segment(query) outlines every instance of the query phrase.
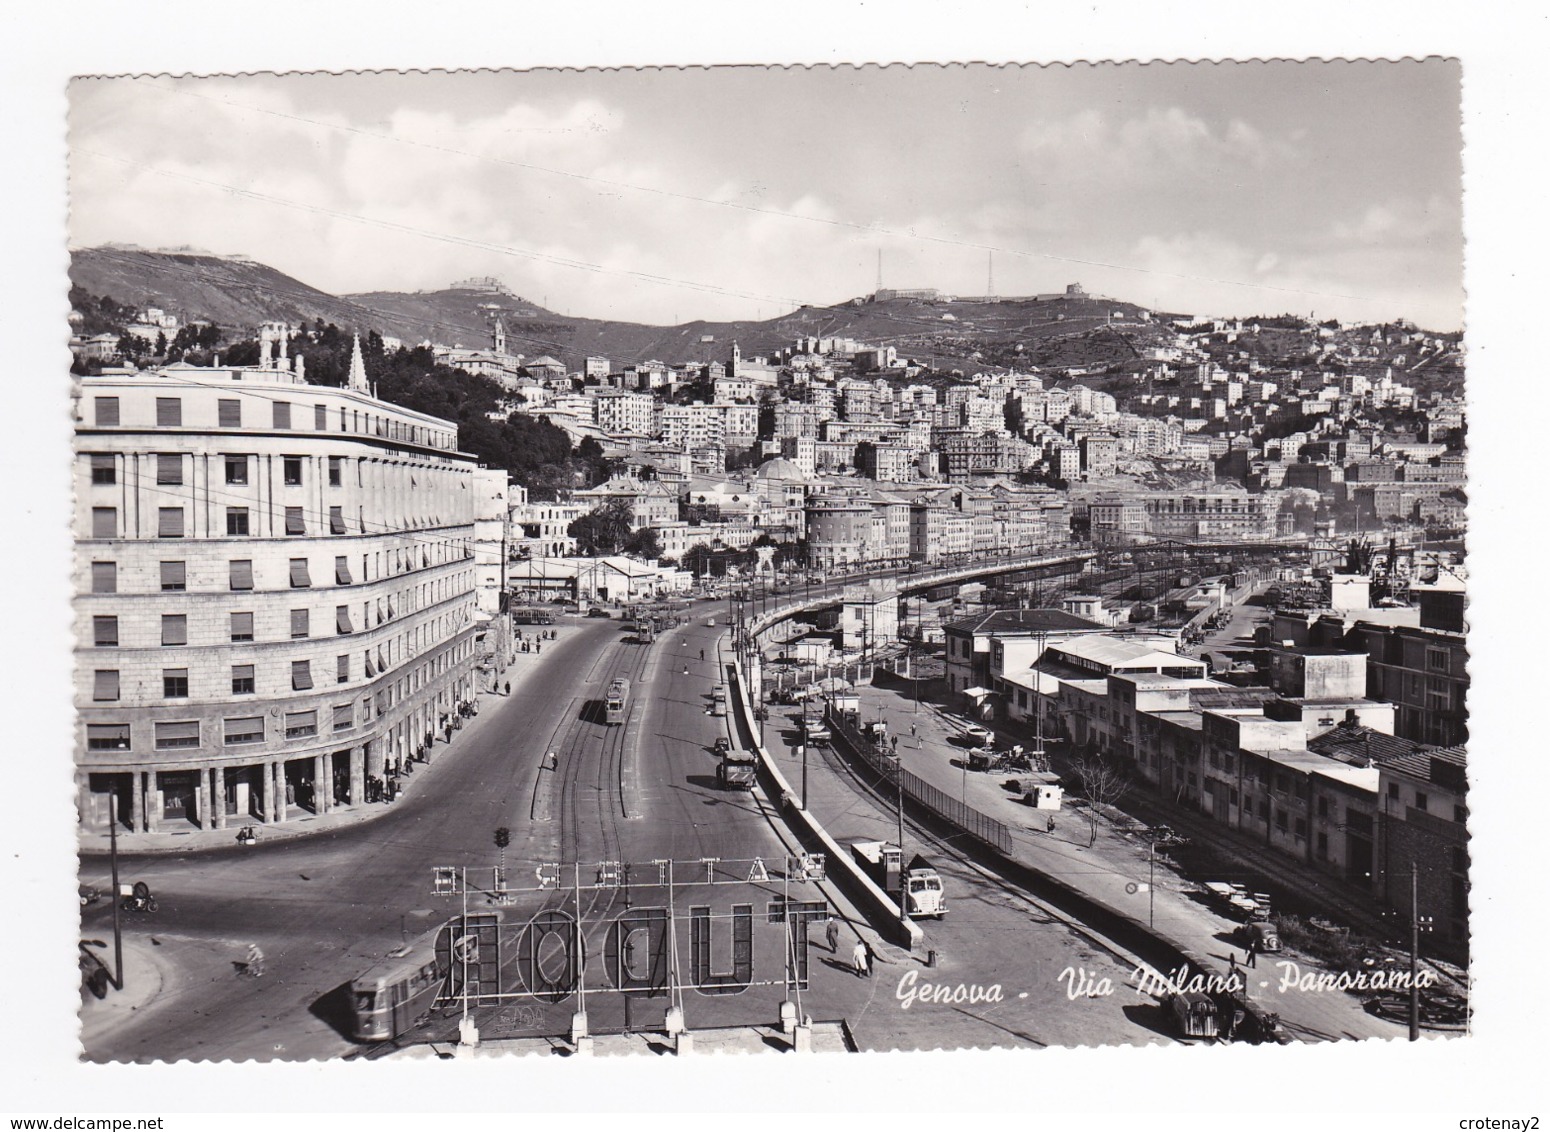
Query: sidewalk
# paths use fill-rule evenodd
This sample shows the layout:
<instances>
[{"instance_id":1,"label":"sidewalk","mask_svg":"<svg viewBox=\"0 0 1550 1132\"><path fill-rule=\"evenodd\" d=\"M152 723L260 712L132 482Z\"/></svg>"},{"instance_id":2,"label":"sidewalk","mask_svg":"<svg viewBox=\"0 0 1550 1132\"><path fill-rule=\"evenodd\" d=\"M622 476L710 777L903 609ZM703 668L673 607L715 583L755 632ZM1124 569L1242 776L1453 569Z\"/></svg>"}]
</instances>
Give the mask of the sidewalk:
<instances>
[{"instance_id":1,"label":"sidewalk","mask_svg":"<svg viewBox=\"0 0 1550 1132\"><path fill-rule=\"evenodd\" d=\"M1012 833L1012 860L1061 883L1137 927L1163 939L1211 973L1227 976L1231 960L1243 958L1230 936L1237 923L1218 916L1191 896L1195 886L1176 874L1160 856L1149 868L1147 842L1119 831L1100 817L1097 840L1091 845L1087 814L1066 808L1057 815L1055 832L1046 832L1047 811L1033 811L1002 784L1019 776L968 771L960 764L968 749L950 742L962 725L928 703L919 704L884 689L860 686L862 721L886 720L891 735L899 735L898 753L905 768L945 793L1004 823ZM1277 1012L1290 1031L1320 1038L1398 1037L1403 1028L1365 1013L1357 996L1338 991L1300 992L1293 986L1282 991L1278 960L1292 960L1303 973L1317 969L1305 956L1266 956L1266 964L1248 973L1250 997L1265 1009Z\"/></svg>"},{"instance_id":2,"label":"sidewalk","mask_svg":"<svg viewBox=\"0 0 1550 1132\"><path fill-rule=\"evenodd\" d=\"M390 813L397 803L375 802L341 806L319 815L292 804L288 810L298 816L270 825L258 818L229 815L226 829L199 829L191 823L165 823L161 833L133 833L120 830L116 841L121 854L174 854L236 847L237 831L251 824L260 843L291 840L365 823ZM489 720L487 709L506 700L505 683L509 680L515 695L528 675L544 662L544 654L518 652L513 662L499 675L502 691L494 694L484 687L476 696L479 714L465 720L462 728L454 731L450 744L438 732L434 740L435 755L429 763L417 763L412 773L400 777L400 799L414 795L445 761L463 748L468 738L483 731ZM79 830L78 843L82 856L106 856L110 851L110 834ZM564 626L560 625L561 640L550 643L551 649L565 641ZM481 686L488 679L480 675Z\"/></svg>"},{"instance_id":3,"label":"sidewalk","mask_svg":"<svg viewBox=\"0 0 1550 1132\"><path fill-rule=\"evenodd\" d=\"M561 1038L534 1038L485 1040L474 1046L462 1046L456 1043L431 1043L410 1045L386 1055L396 1060L457 1059L482 1059L511 1056L536 1055L577 1056L575 1046ZM684 1056L711 1054L761 1054L773 1051L792 1053L792 1038L775 1026L747 1026L689 1030L693 1046ZM596 1034L592 1039L593 1056L674 1055L674 1040L662 1031L644 1031L628 1033ZM811 1051L815 1053L855 1052L843 1022L814 1021L811 1027Z\"/></svg>"}]
</instances>

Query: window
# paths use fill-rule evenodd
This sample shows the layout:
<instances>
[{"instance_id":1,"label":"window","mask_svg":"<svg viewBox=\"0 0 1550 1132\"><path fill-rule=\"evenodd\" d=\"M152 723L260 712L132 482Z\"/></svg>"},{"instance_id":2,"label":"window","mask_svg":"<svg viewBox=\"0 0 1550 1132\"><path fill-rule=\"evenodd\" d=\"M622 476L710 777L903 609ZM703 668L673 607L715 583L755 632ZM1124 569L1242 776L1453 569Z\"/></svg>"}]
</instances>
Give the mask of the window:
<instances>
[{"instance_id":1,"label":"window","mask_svg":"<svg viewBox=\"0 0 1550 1132\"><path fill-rule=\"evenodd\" d=\"M310 637L309 626L309 609L292 609L290 615L291 639L298 639Z\"/></svg>"},{"instance_id":2,"label":"window","mask_svg":"<svg viewBox=\"0 0 1550 1132\"><path fill-rule=\"evenodd\" d=\"M88 724L86 729L87 733L87 746L89 750L108 750L127 751L131 749L131 736L129 724Z\"/></svg>"},{"instance_id":3,"label":"window","mask_svg":"<svg viewBox=\"0 0 1550 1132\"><path fill-rule=\"evenodd\" d=\"M90 459L91 469L91 481L93 485L112 485L116 483L116 461L113 455L92 455Z\"/></svg>"},{"instance_id":4,"label":"window","mask_svg":"<svg viewBox=\"0 0 1550 1132\"><path fill-rule=\"evenodd\" d=\"M111 561L92 562L92 593L116 593L116 563Z\"/></svg>"},{"instance_id":5,"label":"window","mask_svg":"<svg viewBox=\"0 0 1550 1132\"><path fill-rule=\"evenodd\" d=\"M309 588L311 584L308 560L304 558L292 558L290 562L290 584L292 588Z\"/></svg>"},{"instance_id":6,"label":"window","mask_svg":"<svg viewBox=\"0 0 1550 1132\"><path fill-rule=\"evenodd\" d=\"M164 669L163 674L163 698L187 698L189 694L188 669Z\"/></svg>"},{"instance_id":7,"label":"window","mask_svg":"<svg viewBox=\"0 0 1550 1132\"><path fill-rule=\"evenodd\" d=\"M99 615L93 617L94 647L118 647L118 620L116 616L105 616Z\"/></svg>"},{"instance_id":8,"label":"window","mask_svg":"<svg viewBox=\"0 0 1550 1132\"><path fill-rule=\"evenodd\" d=\"M246 455L229 455L224 458L225 470L225 482L229 485L247 485L249 481L249 461Z\"/></svg>"},{"instance_id":9,"label":"window","mask_svg":"<svg viewBox=\"0 0 1550 1132\"><path fill-rule=\"evenodd\" d=\"M291 406L289 402L277 401L273 403L273 428L278 429L291 429Z\"/></svg>"},{"instance_id":10,"label":"window","mask_svg":"<svg viewBox=\"0 0 1550 1132\"><path fill-rule=\"evenodd\" d=\"M235 591L251 591L254 587L254 578L251 560L230 560L229 565L230 590Z\"/></svg>"},{"instance_id":11,"label":"window","mask_svg":"<svg viewBox=\"0 0 1550 1132\"><path fill-rule=\"evenodd\" d=\"M95 425L99 427L115 427L120 424L119 397L94 397L94 411Z\"/></svg>"},{"instance_id":12,"label":"window","mask_svg":"<svg viewBox=\"0 0 1550 1132\"><path fill-rule=\"evenodd\" d=\"M303 482L303 461L301 457L293 456L285 456L283 460L283 474L284 484L288 486L300 486Z\"/></svg>"},{"instance_id":13,"label":"window","mask_svg":"<svg viewBox=\"0 0 1550 1132\"><path fill-rule=\"evenodd\" d=\"M341 635L353 633L353 628L348 605L341 605L336 608L336 632Z\"/></svg>"},{"instance_id":14,"label":"window","mask_svg":"<svg viewBox=\"0 0 1550 1132\"><path fill-rule=\"evenodd\" d=\"M346 534L346 527L341 506L330 506L330 533L335 534Z\"/></svg>"},{"instance_id":15,"label":"window","mask_svg":"<svg viewBox=\"0 0 1550 1132\"><path fill-rule=\"evenodd\" d=\"M1327 859L1328 855L1328 834L1321 832L1317 836L1317 855L1319 859Z\"/></svg>"},{"instance_id":16,"label":"window","mask_svg":"<svg viewBox=\"0 0 1550 1132\"><path fill-rule=\"evenodd\" d=\"M233 665L231 671L231 690L233 695L254 695L256 691L255 666L250 664L245 665Z\"/></svg>"},{"instance_id":17,"label":"window","mask_svg":"<svg viewBox=\"0 0 1550 1132\"><path fill-rule=\"evenodd\" d=\"M353 581L348 561L346 556L337 556L335 560L335 576L337 585L352 585Z\"/></svg>"},{"instance_id":18,"label":"window","mask_svg":"<svg viewBox=\"0 0 1550 1132\"><path fill-rule=\"evenodd\" d=\"M186 563L182 561L161 561L160 566L160 579L162 592L181 592L186 591Z\"/></svg>"},{"instance_id":19,"label":"window","mask_svg":"<svg viewBox=\"0 0 1550 1132\"><path fill-rule=\"evenodd\" d=\"M166 486L178 486L183 484L182 463L182 458L174 454L158 454L156 458L157 463L156 484Z\"/></svg>"},{"instance_id":20,"label":"window","mask_svg":"<svg viewBox=\"0 0 1550 1132\"><path fill-rule=\"evenodd\" d=\"M159 508L158 529L158 538L182 538L184 534L184 509L180 507L165 507Z\"/></svg>"},{"instance_id":21,"label":"window","mask_svg":"<svg viewBox=\"0 0 1550 1132\"><path fill-rule=\"evenodd\" d=\"M161 618L162 628L162 645L167 646L181 646L187 644L187 620L186 615L178 614L163 614Z\"/></svg>"},{"instance_id":22,"label":"window","mask_svg":"<svg viewBox=\"0 0 1550 1132\"><path fill-rule=\"evenodd\" d=\"M115 670L97 670L94 674L93 702L107 702L116 701L120 698L119 681L119 672Z\"/></svg>"},{"instance_id":23,"label":"window","mask_svg":"<svg viewBox=\"0 0 1550 1132\"><path fill-rule=\"evenodd\" d=\"M248 642L254 640L254 614L248 611L230 613L230 639L234 642Z\"/></svg>"},{"instance_id":24,"label":"window","mask_svg":"<svg viewBox=\"0 0 1550 1132\"><path fill-rule=\"evenodd\" d=\"M285 714L285 738L292 739L317 735L317 711L290 712Z\"/></svg>"},{"instance_id":25,"label":"window","mask_svg":"<svg viewBox=\"0 0 1550 1132\"><path fill-rule=\"evenodd\" d=\"M336 682L341 684L349 682L350 676L350 660L348 655L341 655L336 658Z\"/></svg>"},{"instance_id":26,"label":"window","mask_svg":"<svg viewBox=\"0 0 1550 1132\"><path fill-rule=\"evenodd\" d=\"M1328 818L1329 814L1328 798L1321 796L1318 798L1317 809L1318 816L1322 819Z\"/></svg>"},{"instance_id":27,"label":"window","mask_svg":"<svg viewBox=\"0 0 1550 1132\"><path fill-rule=\"evenodd\" d=\"M328 461L328 481L330 486L342 486L342 472L343 458L338 456L329 456Z\"/></svg>"},{"instance_id":28,"label":"window","mask_svg":"<svg viewBox=\"0 0 1550 1132\"><path fill-rule=\"evenodd\" d=\"M319 431L325 431L327 428L326 413L326 405L320 403L315 405L314 410L314 428Z\"/></svg>"},{"instance_id":29,"label":"window","mask_svg":"<svg viewBox=\"0 0 1550 1132\"><path fill-rule=\"evenodd\" d=\"M249 534L249 516L248 509L244 507L227 507L226 512L226 532L228 536L245 536Z\"/></svg>"},{"instance_id":30,"label":"window","mask_svg":"<svg viewBox=\"0 0 1550 1132\"><path fill-rule=\"evenodd\" d=\"M1307 835L1307 823L1306 819L1300 817L1295 819L1294 824L1294 835L1300 839L1305 839Z\"/></svg>"},{"instance_id":31,"label":"window","mask_svg":"<svg viewBox=\"0 0 1550 1132\"><path fill-rule=\"evenodd\" d=\"M247 717L229 718L224 720L224 744L229 745L262 742L264 738L264 721L261 717Z\"/></svg>"},{"instance_id":32,"label":"window","mask_svg":"<svg viewBox=\"0 0 1550 1132\"><path fill-rule=\"evenodd\" d=\"M1454 806L1454 821L1460 824L1467 824L1467 806L1456 804Z\"/></svg>"},{"instance_id":33,"label":"window","mask_svg":"<svg viewBox=\"0 0 1550 1132\"><path fill-rule=\"evenodd\" d=\"M372 656L369 650L364 653L364 668L366 677L369 678L375 675L376 670L373 664Z\"/></svg>"},{"instance_id":34,"label":"window","mask_svg":"<svg viewBox=\"0 0 1550 1132\"><path fill-rule=\"evenodd\" d=\"M240 428L242 424L241 419L241 402L236 399L218 399L218 428Z\"/></svg>"},{"instance_id":35,"label":"window","mask_svg":"<svg viewBox=\"0 0 1550 1132\"><path fill-rule=\"evenodd\" d=\"M156 402L156 422L158 427L182 427L181 399L172 397L157 397Z\"/></svg>"},{"instance_id":36,"label":"window","mask_svg":"<svg viewBox=\"0 0 1550 1132\"><path fill-rule=\"evenodd\" d=\"M110 507L92 507L92 538L116 538L118 533L117 518L117 509Z\"/></svg>"},{"instance_id":37,"label":"window","mask_svg":"<svg viewBox=\"0 0 1550 1132\"><path fill-rule=\"evenodd\" d=\"M303 515L303 507L285 507L286 535L305 535L306 531Z\"/></svg>"},{"instance_id":38,"label":"window","mask_svg":"<svg viewBox=\"0 0 1550 1132\"><path fill-rule=\"evenodd\" d=\"M1388 784L1387 795L1389 799L1398 800L1400 796L1400 790L1398 782L1391 782Z\"/></svg>"},{"instance_id":39,"label":"window","mask_svg":"<svg viewBox=\"0 0 1550 1132\"><path fill-rule=\"evenodd\" d=\"M1426 812L1428 808L1428 796L1425 792L1416 791L1415 798L1414 808L1422 812Z\"/></svg>"},{"instance_id":40,"label":"window","mask_svg":"<svg viewBox=\"0 0 1550 1132\"><path fill-rule=\"evenodd\" d=\"M306 660L292 661L292 682L293 690L309 690L314 686L310 669L310 661Z\"/></svg>"},{"instance_id":41,"label":"window","mask_svg":"<svg viewBox=\"0 0 1550 1132\"><path fill-rule=\"evenodd\" d=\"M155 746L157 750L192 748L197 748L200 744L200 725L198 721L160 722L155 724Z\"/></svg>"},{"instance_id":42,"label":"window","mask_svg":"<svg viewBox=\"0 0 1550 1132\"><path fill-rule=\"evenodd\" d=\"M1426 666L1429 671L1446 673L1449 669L1448 658L1448 652L1444 649L1427 647L1426 652Z\"/></svg>"},{"instance_id":43,"label":"window","mask_svg":"<svg viewBox=\"0 0 1550 1132\"><path fill-rule=\"evenodd\" d=\"M341 705L336 705L333 709L333 730L337 733L351 730L355 727L354 718L354 707L353 702Z\"/></svg>"}]
</instances>

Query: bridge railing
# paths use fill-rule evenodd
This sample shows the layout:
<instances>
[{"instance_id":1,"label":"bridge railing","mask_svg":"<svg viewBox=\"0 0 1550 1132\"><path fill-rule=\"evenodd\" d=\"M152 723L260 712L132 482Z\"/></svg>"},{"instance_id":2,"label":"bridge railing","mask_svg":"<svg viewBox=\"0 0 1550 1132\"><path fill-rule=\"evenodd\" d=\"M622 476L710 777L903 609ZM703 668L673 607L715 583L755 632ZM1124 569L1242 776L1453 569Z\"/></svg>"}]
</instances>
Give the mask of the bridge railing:
<instances>
[{"instance_id":1,"label":"bridge railing","mask_svg":"<svg viewBox=\"0 0 1550 1132\"><path fill-rule=\"evenodd\" d=\"M832 733L860 758L918 805L954 827L995 850L1009 854L1013 847L1009 828L1003 823L968 805L908 771L881 745L869 738L861 731L859 718L851 713L838 711L831 702L826 710L826 721Z\"/></svg>"}]
</instances>

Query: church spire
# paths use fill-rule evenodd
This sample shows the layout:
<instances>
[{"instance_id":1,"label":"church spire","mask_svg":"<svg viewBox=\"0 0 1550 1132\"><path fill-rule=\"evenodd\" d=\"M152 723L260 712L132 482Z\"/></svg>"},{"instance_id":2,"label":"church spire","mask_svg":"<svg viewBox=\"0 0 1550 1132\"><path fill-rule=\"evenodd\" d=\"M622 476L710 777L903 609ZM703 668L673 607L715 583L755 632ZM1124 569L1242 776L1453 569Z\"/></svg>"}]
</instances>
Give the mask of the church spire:
<instances>
[{"instance_id":1,"label":"church spire","mask_svg":"<svg viewBox=\"0 0 1550 1132\"><path fill-rule=\"evenodd\" d=\"M354 391L370 394L370 386L366 375L359 337L358 333L353 336L353 346L347 387Z\"/></svg>"}]
</instances>

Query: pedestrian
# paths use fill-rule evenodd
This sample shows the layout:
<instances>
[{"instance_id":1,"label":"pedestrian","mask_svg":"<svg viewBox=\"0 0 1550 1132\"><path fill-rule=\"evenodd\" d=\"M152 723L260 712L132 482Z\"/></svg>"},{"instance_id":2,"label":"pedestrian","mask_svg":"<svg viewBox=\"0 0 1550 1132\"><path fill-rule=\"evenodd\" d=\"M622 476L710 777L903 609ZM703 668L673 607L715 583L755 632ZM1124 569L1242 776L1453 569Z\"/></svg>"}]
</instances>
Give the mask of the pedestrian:
<instances>
[{"instance_id":1,"label":"pedestrian","mask_svg":"<svg viewBox=\"0 0 1550 1132\"><path fill-rule=\"evenodd\" d=\"M506 696L509 696L511 693L511 685L509 680L504 683L504 691Z\"/></svg>"},{"instance_id":2,"label":"pedestrian","mask_svg":"<svg viewBox=\"0 0 1550 1132\"><path fill-rule=\"evenodd\" d=\"M445 728L444 736L445 742L450 743L453 729L452 725L449 723Z\"/></svg>"},{"instance_id":3,"label":"pedestrian","mask_svg":"<svg viewBox=\"0 0 1550 1132\"><path fill-rule=\"evenodd\" d=\"M868 963L868 950L864 940L859 939L852 951L852 962L856 975L864 978L869 976Z\"/></svg>"},{"instance_id":4,"label":"pedestrian","mask_svg":"<svg viewBox=\"0 0 1550 1132\"><path fill-rule=\"evenodd\" d=\"M257 944L253 942L248 949L245 967L246 972L253 977L262 977L264 970L264 956Z\"/></svg>"},{"instance_id":5,"label":"pedestrian","mask_svg":"<svg viewBox=\"0 0 1550 1132\"><path fill-rule=\"evenodd\" d=\"M892 749L896 754L898 745L898 735L891 736L891 743Z\"/></svg>"},{"instance_id":6,"label":"pedestrian","mask_svg":"<svg viewBox=\"0 0 1550 1132\"><path fill-rule=\"evenodd\" d=\"M1256 968L1257 970L1257 955L1259 946L1257 937L1251 937L1246 950L1246 966Z\"/></svg>"},{"instance_id":7,"label":"pedestrian","mask_svg":"<svg viewBox=\"0 0 1550 1132\"><path fill-rule=\"evenodd\" d=\"M877 958L876 954L869 942L863 938L862 945L865 950L865 961L866 959L865 972L866 976L870 978L874 970Z\"/></svg>"},{"instance_id":8,"label":"pedestrian","mask_svg":"<svg viewBox=\"0 0 1550 1132\"><path fill-rule=\"evenodd\" d=\"M912 738L917 738L917 729L916 725L912 722L910 726L910 733Z\"/></svg>"},{"instance_id":9,"label":"pedestrian","mask_svg":"<svg viewBox=\"0 0 1550 1132\"><path fill-rule=\"evenodd\" d=\"M699 650L699 658L702 663L705 658L705 652L703 648Z\"/></svg>"},{"instance_id":10,"label":"pedestrian","mask_svg":"<svg viewBox=\"0 0 1550 1132\"><path fill-rule=\"evenodd\" d=\"M535 647L535 654L541 654L541 644L535 644L534 649Z\"/></svg>"},{"instance_id":11,"label":"pedestrian","mask_svg":"<svg viewBox=\"0 0 1550 1132\"><path fill-rule=\"evenodd\" d=\"M1229 978L1236 981L1240 976L1235 951L1230 951L1229 956Z\"/></svg>"},{"instance_id":12,"label":"pedestrian","mask_svg":"<svg viewBox=\"0 0 1550 1132\"><path fill-rule=\"evenodd\" d=\"M1046 830L1047 833L1054 833L1056 826L1056 820L1053 814L1048 816Z\"/></svg>"},{"instance_id":13,"label":"pedestrian","mask_svg":"<svg viewBox=\"0 0 1550 1132\"><path fill-rule=\"evenodd\" d=\"M832 914L827 920L825 928L825 935L831 954L837 954L840 931L839 921Z\"/></svg>"}]
</instances>

